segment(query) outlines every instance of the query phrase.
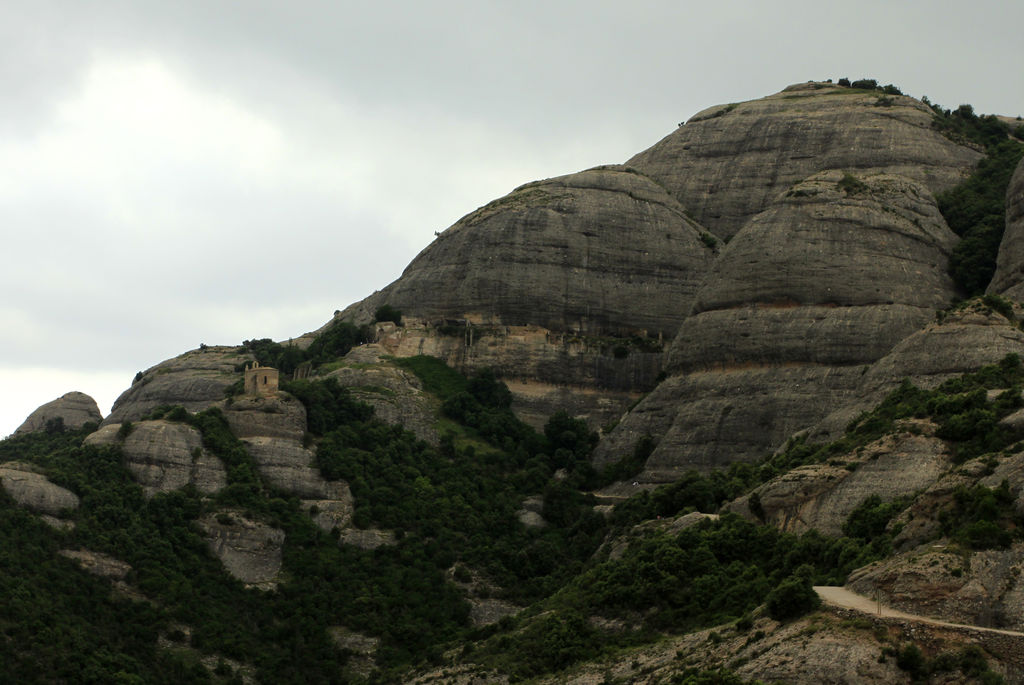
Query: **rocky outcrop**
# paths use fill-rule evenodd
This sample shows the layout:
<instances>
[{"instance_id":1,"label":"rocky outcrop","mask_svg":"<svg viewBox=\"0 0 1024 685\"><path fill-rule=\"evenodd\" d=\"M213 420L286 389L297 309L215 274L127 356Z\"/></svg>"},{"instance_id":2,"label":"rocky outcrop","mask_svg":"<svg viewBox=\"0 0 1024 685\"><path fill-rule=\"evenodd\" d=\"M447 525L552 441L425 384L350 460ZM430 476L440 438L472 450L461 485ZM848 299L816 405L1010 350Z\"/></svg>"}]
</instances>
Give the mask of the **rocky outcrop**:
<instances>
[{"instance_id":1,"label":"rocky outcrop","mask_svg":"<svg viewBox=\"0 0 1024 685\"><path fill-rule=\"evenodd\" d=\"M431 355L468 375L485 368L490 369L507 384L513 394L513 409L521 419L539 429L555 411L564 410L596 429L615 420L646 391L655 386L663 365L662 338L637 338L623 339L565 334L534 326L480 326L464 324L438 327L421 320L407 320L402 327L386 326L382 331L370 357L384 353L400 357ZM362 348L354 348L345 360L351 367L363 364Z\"/></svg>"},{"instance_id":2,"label":"rocky outcrop","mask_svg":"<svg viewBox=\"0 0 1024 685\"><path fill-rule=\"evenodd\" d=\"M353 500L348 484L342 481L325 481L315 464L315 453L302 445L306 430L306 413L302 404L286 393L279 392L273 395L260 397L239 396L226 403L224 414L235 435L241 439L255 463L264 482L273 487L300 497L302 507L319 527L326 531L349 526L353 511Z\"/></svg>"},{"instance_id":3,"label":"rocky outcrop","mask_svg":"<svg viewBox=\"0 0 1024 685\"><path fill-rule=\"evenodd\" d=\"M342 481L325 481L315 464L315 453L303 445L306 438L306 412L303 404L284 391L269 395L259 396L235 396L224 402L223 413L233 433L242 441L266 484L299 497L301 505L315 523L323 530L342 529L349 525L353 511L353 500L348 484Z\"/></svg>"},{"instance_id":4,"label":"rocky outcrop","mask_svg":"<svg viewBox=\"0 0 1024 685\"><path fill-rule=\"evenodd\" d=\"M951 467L952 459L943 442L931 436L935 427L927 422L906 422L899 432L884 437L852 453L839 455L825 463L802 466L781 475L755 490L764 522L785 531L800 534L813 529L827 536L842 537L844 525L853 511L871 496L878 496L884 503L910 496L930 486ZM750 496L745 496L725 508L754 519L749 505Z\"/></svg>"},{"instance_id":5,"label":"rocky outcrop","mask_svg":"<svg viewBox=\"0 0 1024 685\"><path fill-rule=\"evenodd\" d=\"M595 464L599 467L631 454L637 441L647 434L659 441L638 481L652 483L675 479L688 468L709 469L732 461L754 459L775 448L792 433L813 424L851 399L866 367L887 353L894 345L934 319L936 310L951 301L956 293L945 267L956 238L945 224L929 191L914 181L886 174L858 177L837 171L820 173L793 186L747 224L723 250L670 349L667 366L670 376L639 404L596 449Z\"/></svg>"},{"instance_id":6,"label":"rocky outcrop","mask_svg":"<svg viewBox=\"0 0 1024 685\"><path fill-rule=\"evenodd\" d=\"M862 377L848 402L810 429L808 436L812 442L824 442L838 438L853 419L876 406L905 379L922 389L932 389L951 378L977 370L986 365L996 363L1008 354L1024 355L1024 334L1014 321L991 309L979 300L973 300L953 311L944 314L941 321L929 325L899 343L886 355L870 366Z\"/></svg>"},{"instance_id":7,"label":"rocky outcrop","mask_svg":"<svg viewBox=\"0 0 1024 685\"><path fill-rule=\"evenodd\" d=\"M226 388L244 377L241 370L244 363L252 360L252 356L242 348L209 346L200 348L163 362L142 373L133 383L131 387L119 396L104 424L119 423L138 420L148 415L158 407L168 405L180 405L191 412L201 411L223 400Z\"/></svg>"},{"instance_id":8,"label":"rocky outcrop","mask_svg":"<svg viewBox=\"0 0 1024 685\"><path fill-rule=\"evenodd\" d=\"M1018 301L1024 300L1024 160L1022 158L1008 186L1006 200L1006 224L997 259L997 269L987 290L991 293L1000 294Z\"/></svg>"},{"instance_id":9,"label":"rocky outcrop","mask_svg":"<svg viewBox=\"0 0 1024 685\"><path fill-rule=\"evenodd\" d=\"M199 492L212 493L226 486L226 471L219 458L205 450L199 430L185 424L159 420L140 422L134 425L122 442L122 450L129 470L148 495L175 490L190 484L195 486Z\"/></svg>"},{"instance_id":10,"label":"rocky outcrop","mask_svg":"<svg viewBox=\"0 0 1024 685\"><path fill-rule=\"evenodd\" d=\"M903 553L866 567L851 575L848 585L854 591L869 597L878 597L882 603L900 610L946 621L1020 631L1024 630L1024 583L1022 579L1024 544L1018 543L1005 550L990 550L974 552L967 558L956 548L937 543Z\"/></svg>"},{"instance_id":11,"label":"rocky outcrop","mask_svg":"<svg viewBox=\"0 0 1024 685\"><path fill-rule=\"evenodd\" d=\"M219 559L229 574L247 585L266 590L275 587L282 562L282 547L285 537L284 531L246 517L237 512L222 511L208 514L198 520L197 524L203 533L210 551Z\"/></svg>"},{"instance_id":12,"label":"rocky outcrop","mask_svg":"<svg viewBox=\"0 0 1024 685\"><path fill-rule=\"evenodd\" d=\"M97 404L93 398L86 394L79 392L70 392L57 399L42 405L30 414L26 420L15 430L14 435L18 435L45 430L78 430L88 423L99 423L103 418Z\"/></svg>"},{"instance_id":13,"label":"rocky outcrop","mask_svg":"<svg viewBox=\"0 0 1024 685\"><path fill-rule=\"evenodd\" d=\"M315 466L315 456L312 451L303 447L295 441L278 438L260 437L244 438L243 442L255 462L264 481L270 485L300 497L314 499L332 499L340 497L350 498L347 485L339 481L331 482L325 481Z\"/></svg>"},{"instance_id":14,"label":"rocky outcrop","mask_svg":"<svg viewBox=\"0 0 1024 685\"><path fill-rule=\"evenodd\" d=\"M124 580L132 570L131 566L127 563L105 554L88 550L74 550L66 549L57 551L59 555L77 563L81 569L93 575L113 580Z\"/></svg>"},{"instance_id":15,"label":"rocky outcrop","mask_svg":"<svg viewBox=\"0 0 1024 685\"><path fill-rule=\"evenodd\" d=\"M370 320L375 308L386 303L409 315L430 320L456 319L497 326L535 325L559 332L568 331L592 335L631 334L639 331L670 336L676 331L714 253L701 239L702 229L687 217L683 206L669 196L660 185L630 169L613 165L528 184L462 218L416 257L397 281L339 314L338 319Z\"/></svg>"},{"instance_id":16,"label":"rocky outcrop","mask_svg":"<svg viewBox=\"0 0 1024 685\"><path fill-rule=\"evenodd\" d=\"M49 481L38 468L31 464L13 461L0 464L0 484L8 495L19 505L35 512L55 517L60 515L67 510L77 509L79 505L79 497L72 492Z\"/></svg>"},{"instance_id":17,"label":"rocky outcrop","mask_svg":"<svg viewBox=\"0 0 1024 685\"><path fill-rule=\"evenodd\" d=\"M371 405L377 418L388 423L400 425L423 440L436 445L439 439L435 424L438 411L436 404L423 391L422 384L415 375L385 361L381 356L385 351L382 345L370 344L353 349L346 357L342 365L328 373L326 377L336 379L340 385L347 388L354 399Z\"/></svg>"},{"instance_id":18,"label":"rocky outcrop","mask_svg":"<svg viewBox=\"0 0 1024 685\"><path fill-rule=\"evenodd\" d=\"M933 193L948 189L969 175L983 153L951 141L932 128L933 113L928 106L912 98L857 90L824 83L805 83L788 87L780 93L757 100L716 106L696 114L666 138L626 162L661 183L698 222L723 239L735 235L748 220L771 205L775 196L795 183L825 169L843 169L862 175L881 172L903 176L926 185Z\"/></svg>"},{"instance_id":19,"label":"rocky outcrop","mask_svg":"<svg viewBox=\"0 0 1024 685\"><path fill-rule=\"evenodd\" d=\"M539 495L529 497L523 501L521 507L516 514L518 519L521 524L528 528L543 528L547 526L547 522L543 517L543 497Z\"/></svg>"},{"instance_id":20,"label":"rocky outcrop","mask_svg":"<svg viewBox=\"0 0 1024 685\"><path fill-rule=\"evenodd\" d=\"M307 425L305 408L301 402L284 392L279 392L272 395L237 395L225 402L223 413L233 434L239 438L257 437L278 438L300 442L304 437Z\"/></svg>"},{"instance_id":21,"label":"rocky outcrop","mask_svg":"<svg viewBox=\"0 0 1024 685\"><path fill-rule=\"evenodd\" d=\"M348 629L341 626L336 626L327 628L328 634L334 643L341 649L352 654L346 664L346 669L363 678L367 678L376 667L375 655L380 642L380 638L368 636Z\"/></svg>"}]
</instances>

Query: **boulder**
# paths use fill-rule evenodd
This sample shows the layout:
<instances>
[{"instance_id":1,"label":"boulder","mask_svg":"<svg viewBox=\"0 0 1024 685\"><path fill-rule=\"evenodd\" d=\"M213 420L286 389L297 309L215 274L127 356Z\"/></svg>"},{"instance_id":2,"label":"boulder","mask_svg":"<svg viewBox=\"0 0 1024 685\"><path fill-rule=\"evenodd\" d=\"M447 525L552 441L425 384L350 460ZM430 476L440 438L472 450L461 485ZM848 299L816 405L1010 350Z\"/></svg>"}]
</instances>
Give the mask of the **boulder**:
<instances>
[{"instance_id":1,"label":"boulder","mask_svg":"<svg viewBox=\"0 0 1024 685\"><path fill-rule=\"evenodd\" d=\"M825 169L844 169L858 174L883 173L896 174L924 184L933 194L949 189L969 175L983 155L976 149L951 141L932 127L934 114L926 104L912 98L846 88L826 83L807 83L791 86L776 94L757 100L716 106L700 112L654 146L634 156L626 163L657 180L701 224L723 239L735 235L748 220L771 205L776 195L795 183Z\"/></svg>"},{"instance_id":2,"label":"boulder","mask_svg":"<svg viewBox=\"0 0 1024 685\"><path fill-rule=\"evenodd\" d=\"M57 399L42 405L30 414L26 420L15 430L14 435L19 435L38 431L59 429L76 430L83 427L87 423L98 423L104 419L94 399L88 395L80 392L70 392Z\"/></svg>"},{"instance_id":3,"label":"boulder","mask_svg":"<svg viewBox=\"0 0 1024 685\"><path fill-rule=\"evenodd\" d=\"M396 537L392 531L373 528L364 529L354 528L348 528L341 531L339 539L339 544L346 544L366 550L371 550L383 546L390 546L396 544Z\"/></svg>"},{"instance_id":4,"label":"boulder","mask_svg":"<svg viewBox=\"0 0 1024 685\"><path fill-rule=\"evenodd\" d=\"M161 420L140 422L134 425L122 444L122 450L129 470L148 495L175 490L191 483L201 492L210 494L226 486L226 471L219 459L204 448L199 430L185 424Z\"/></svg>"},{"instance_id":5,"label":"boulder","mask_svg":"<svg viewBox=\"0 0 1024 685\"><path fill-rule=\"evenodd\" d=\"M49 481L36 466L22 462L11 461L0 464L0 484L8 495L19 505L37 513L57 517L66 510L78 509L80 499L72 492Z\"/></svg>"},{"instance_id":6,"label":"boulder","mask_svg":"<svg viewBox=\"0 0 1024 685\"><path fill-rule=\"evenodd\" d=\"M1002 295L1018 301L1024 301L1024 159L1021 159L1007 187L1005 228L997 258L997 267L987 292Z\"/></svg>"},{"instance_id":7,"label":"boulder","mask_svg":"<svg viewBox=\"0 0 1024 685\"><path fill-rule=\"evenodd\" d=\"M88 550L73 550L65 549L57 551L59 555L77 563L81 569L93 575L113 580L124 580L132 570L131 566L127 563L105 554Z\"/></svg>"}]
</instances>

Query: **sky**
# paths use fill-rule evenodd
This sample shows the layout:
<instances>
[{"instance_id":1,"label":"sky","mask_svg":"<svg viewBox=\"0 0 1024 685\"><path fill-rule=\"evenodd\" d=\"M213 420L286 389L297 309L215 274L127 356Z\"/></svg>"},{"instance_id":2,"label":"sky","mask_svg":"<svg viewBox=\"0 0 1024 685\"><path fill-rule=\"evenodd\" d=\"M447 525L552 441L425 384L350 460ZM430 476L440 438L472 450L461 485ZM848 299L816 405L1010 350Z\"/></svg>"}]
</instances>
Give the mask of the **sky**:
<instances>
[{"instance_id":1,"label":"sky","mask_svg":"<svg viewBox=\"0 0 1024 685\"><path fill-rule=\"evenodd\" d=\"M1024 116L1023 4L992 0L967 3L936 0L735 2L560 0L389 2L225 0L16 0L0 4L0 338L0 436L8 435L38 406L74 389L95 397L104 416L137 372L204 344L237 344L251 338L289 339L322 326L335 312L395 280L406 264L440 232L464 215L526 182L625 160L672 132L678 123L711 105L759 98L806 80L874 78L948 107L970 102L978 113Z\"/></svg>"}]
</instances>

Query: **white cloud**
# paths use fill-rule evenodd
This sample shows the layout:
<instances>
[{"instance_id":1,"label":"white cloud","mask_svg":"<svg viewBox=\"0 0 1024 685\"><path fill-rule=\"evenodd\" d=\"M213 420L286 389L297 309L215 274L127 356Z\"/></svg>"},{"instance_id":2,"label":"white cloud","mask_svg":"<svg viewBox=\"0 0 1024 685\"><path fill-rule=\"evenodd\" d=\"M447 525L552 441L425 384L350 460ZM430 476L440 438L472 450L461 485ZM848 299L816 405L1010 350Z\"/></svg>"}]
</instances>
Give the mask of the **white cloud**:
<instances>
[{"instance_id":1,"label":"white cloud","mask_svg":"<svg viewBox=\"0 0 1024 685\"><path fill-rule=\"evenodd\" d=\"M95 399L102 414L107 415L113 402L120 393L130 386L133 376L126 377L119 373L100 373L63 366L57 368L35 367L14 367L2 366L0 370L0 384L5 390L0 396L0 438L10 435L38 407L72 391L84 392Z\"/></svg>"}]
</instances>

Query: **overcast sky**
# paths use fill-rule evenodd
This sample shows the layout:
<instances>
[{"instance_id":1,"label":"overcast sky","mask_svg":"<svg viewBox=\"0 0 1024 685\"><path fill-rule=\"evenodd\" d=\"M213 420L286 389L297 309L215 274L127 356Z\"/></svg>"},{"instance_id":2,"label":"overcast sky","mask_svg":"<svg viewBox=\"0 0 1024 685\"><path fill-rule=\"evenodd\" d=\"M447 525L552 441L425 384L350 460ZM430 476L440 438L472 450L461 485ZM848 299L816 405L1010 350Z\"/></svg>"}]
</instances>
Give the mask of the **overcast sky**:
<instances>
[{"instance_id":1,"label":"overcast sky","mask_svg":"<svg viewBox=\"0 0 1024 685\"><path fill-rule=\"evenodd\" d=\"M408 2L15 0L0 3L0 224L3 236L0 436L10 434L36 406L76 389L94 396L104 414L137 372L202 344L236 344L247 338L286 339L319 327L338 310L391 282L432 237L463 215L525 182L624 160L670 133L678 122L713 104L759 98L803 80L872 77L949 107L971 102L977 112L1024 115L1024 4L999 0L848 2L527 1Z\"/></svg>"}]
</instances>

